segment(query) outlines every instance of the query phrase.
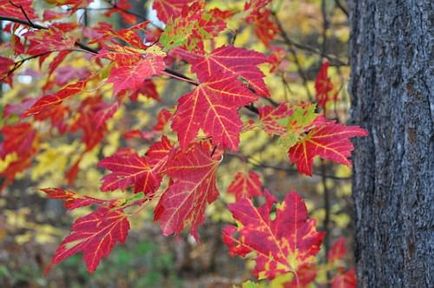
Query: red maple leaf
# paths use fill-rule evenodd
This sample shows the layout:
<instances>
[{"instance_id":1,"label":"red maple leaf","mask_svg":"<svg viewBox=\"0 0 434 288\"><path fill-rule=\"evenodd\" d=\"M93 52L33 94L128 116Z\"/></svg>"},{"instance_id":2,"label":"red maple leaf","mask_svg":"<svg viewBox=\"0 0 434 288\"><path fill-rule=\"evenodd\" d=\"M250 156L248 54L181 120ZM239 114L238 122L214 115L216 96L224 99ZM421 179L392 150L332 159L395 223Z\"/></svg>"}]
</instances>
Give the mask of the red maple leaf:
<instances>
[{"instance_id":1,"label":"red maple leaf","mask_svg":"<svg viewBox=\"0 0 434 288\"><path fill-rule=\"evenodd\" d=\"M342 274L337 274L332 280L331 287L334 288L356 288L357 286L357 281L355 271L354 269L351 269L346 272Z\"/></svg>"},{"instance_id":2,"label":"red maple leaf","mask_svg":"<svg viewBox=\"0 0 434 288\"><path fill-rule=\"evenodd\" d=\"M127 216L121 209L113 209L105 207L99 207L97 210L83 217L77 219L72 226L72 232L61 242L54 255L51 262L46 271L48 272L53 266L58 264L76 253L82 252L83 256L88 272L94 272L102 258L108 256L116 244L125 242L130 226Z\"/></svg>"},{"instance_id":3,"label":"red maple leaf","mask_svg":"<svg viewBox=\"0 0 434 288\"><path fill-rule=\"evenodd\" d=\"M253 89L257 93L262 96L269 96L269 93L263 79L264 75L257 66L258 65L269 61L267 57L263 54L258 52L241 48L237 48L232 46L223 46L212 51L212 53L208 55L192 53L182 49L175 49L175 54L181 57L192 65L192 71L196 73L201 82L205 82L214 77L219 76L220 78L228 76L232 76L237 79L241 79L247 82L249 88ZM230 85L243 85L242 81L235 81Z\"/></svg>"},{"instance_id":4,"label":"red maple leaf","mask_svg":"<svg viewBox=\"0 0 434 288\"><path fill-rule=\"evenodd\" d=\"M112 191L118 189L124 190L130 187L134 187L134 193L143 192L151 195L159 186L161 178L152 171L152 167L147 161L145 157L140 156L135 152L129 149L123 149L109 157L107 157L100 161L98 166L112 171L112 173L106 175L102 178L101 191Z\"/></svg>"},{"instance_id":5,"label":"red maple leaf","mask_svg":"<svg viewBox=\"0 0 434 288\"><path fill-rule=\"evenodd\" d=\"M150 53L142 56L140 60L132 62L128 64L117 67L112 68L109 76L108 81L114 84L114 93L117 94L125 90L135 91L142 88L144 81L152 76L160 74L165 68L164 57Z\"/></svg>"},{"instance_id":6,"label":"red maple leaf","mask_svg":"<svg viewBox=\"0 0 434 288\"><path fill-rule=\"evenodd\" d=\"M273 135L284 135L287 131L287 127L285 127L281 124L278 121L291 115L293 111L290 106L286 103L282 103L277 106L278 107L270 106L259 107L259 117L264 129L268 134Z\"/></svg>"},{"instance_id":7,"label":"red maple leaf","mask_svg":"<svg viewBox=\"0 0 434 288\"><path fill-rule=\"evenodd\" d=\"M109 200L103 200L79 194L72 191L66 190L59 188L45 188L40 190L46 193L48 198L53 199L63 200L66 209L71 210L81 207L98 204L99 205L112 202Z\"/></svg>"},{"instance_id":8,"label":"red maple leaf","mask_svg":"<svg viewBox=\"0 0 434 288\"><path fill-rule=\"evenodd\" d=\"M188 5L189 3L196 2L196 0L191 1L187 0L154 0L152 8L156 10L159 20L166 23L171 19L179 17L184 6Z\"/></svg>"},{"instance_id":9,"label":"red maple leaf","mask_svg":"<svg viewBox=\"0 0 434 288\"><path fill-rule=\"evenodd\" d=\"M171 179L171 184L163 194L154 212L154 219L159 222L164 235L168 235L181 232L186 225L191 225L191 234L198 239L198 227L204 220L204 214L206 206L218 197L218 191L216 185L216 172L222 157L222 151L215 151L212 156L213 150L209 143L204 142L192 143L187 150L179 150L171 156L166 166L165 172Z\"/></svg>"},{"instance_id":10,"label":"red maple leaf","mask_svg":"<svg viewBox=\"0 0 434 288\"><path fill-rule=\"evenodd\" d=\"M284 201L276 207L276 214L274 220L270 219L271 208L276 202L274 197L266 192L266 203L259 208L255 207L250 199L244 198L228 206L235 220L239 223L238 227L232 226L226 226L223 231L223 240L228 247L232 255L244 256L252 252L255 253L256 266L252 272L260 279L271 279L278 275L289 273L293 273L295 279L299 278L298 273L314 262L314 256L319 252L324 234L316 231L315 220L309 218L306 207L301 197L295 191L287 194Z\"/></svg>"},{"instance_id":11,"label":"red maple leaf","mask_svg":"<svg viewBox=\"0 0 434 288\"><path fill-rule=\"evenodd\" d=\"M12 82L12 79L9 74L9 73L13 68L15 64L15 62L11 59L4 57L0 56L0 83L3 82L8 83L10 86Z\"/></svg>"},{"instance_id":12,"label":"red maple leaf","mask_svg":"<svg viewBox=\"0 0 434 288\"><path fill-rule=\"evenodd\" d=\"M82 101L77 112L78 116L72 124L70 128L72 132L79 130L83 131L82 140L86 146L86 151L89 151L95 147L103 138L107 130L107 124L106 122L116 111L118 103L107 103L103 101L101 96L96 96L94 97L89 97Z\"/></svg>"},{"instance_id":13,"label":"red maple leaf","mask_svg":"<svg viewBox=\"0 0 434 288\"><path fill-rule=\"evenodd\" d=\"M348 165L352 164L348 158L354 148L354 147L350 140L351 137L363 136L367 136L367 131L357 126L346 126L332 121L320 120L314 122L316 123L299 142L290 148L288 152L289 157L292 163L296 164L297 170L301 173L308 175L312 175L312 170L313 160L316 156L333 161L341 164Z\"/></svg>"},{"instance_id":14,"label":"red maple leaf","mask_svg":"<svg viewBox=\"0 0 434 288\"><path fill-rule=\"evenodd\" d=\"M68 50L74 49L77 36L70 32L77 28L77 25L73 23L53 23L49 28L49 29L31 30L27 32L23 35L28 43L25 53L31 55L40 55L44 54L44 57L40 58L40 61L43 61L48 53L52 52Z\"/></svg>"},{"instance_id":15,"label":"red maple leaf","mask_svg":"<svg viewBox=\"0 0 434 288\"><path fill-rule=\"evenodd\" d=\"M264 45L269 46L269 42L274 39L279 29L276 23L271 18L272 12L266 7L271 1L269 0L251 0L245 4L245 10L250 12L249 16L246 19L247 23L254 24L254 29L255 33L258 37L264 44Z\"/></svg>"},{"instance_id":16,"label":"red maple leaf","mask_svg":"<svg viewBox=\"0 0 434 288\"><path fill-rule=\"evenodd\" d=\"M258 174L253 171L247 173L239 172L235 175L234 180L230 184L228 188L228 192L235 195L237 201L242 198L252 198L253 196L257 196L262 195L263 185Z\"/></svg>"},{"instance_id":17,"label":"red maple leaf","mask_svg":"<svg viewBox=\"0 0 434 288\"><path fill-rule=\"evenodd\" d=\"M173 118L172 126L173 130L177 132L179 141L182 148L185 148L196 138L199 128L212 137L213 143L218 144L225 148L237 151L239 142L239 135L241 130L242 124L237 110L241 107L256 100L258 97L256 96L244 86L233 84L238 80L233 76L222 76L211 78L206 82L201 83L195 90L181 97L178 101L178 106Z\"/></svg>"},{"instance_id":18,"label":"red maple leaf","mask_svg":"<svg viewBox=\"0 0 434 288\"><path fill-rule=\"evenodd\" d=\"M345 255L347 252L346 245L345 247L345 242L346 242L344 237L341 237L333 244L328 253L327 258L329 262L335 262L342 259Z\"/></svg>"},{"instance_id":19,"label":"red maple leaf","mask_svg":"<svg viewBox=\"0 0 434 288\"><path fill-rule=\"evenodd\" d=\"M0 173L0 191L1 191L12 182L17 174L23 171L32 164L32 156L36 153L39 139L37 132L30 123L18 123L11 125L6 125L0 129L0 133L2 134L2 141L0 144L0 159L5 159L7 155L15 153L17 158L7 165Z\"/></svg>"},{"instance_id":20,"label":"red maple leaf","mask_svg":"<svg viewBox=\"0 0 434 288\"><path fill-rule=\"evenodd\" d=\"M37 19L37 15L32 7L32 0L0 0L0 16L3 16L17 18L22 20L27 21L26 15L31 20ZM24 10L26 14L23 13L23 9Z\"/></svg>"},{"instance_id":21,"label":"red maple leaf","mask_svg":"<svg viewBox=\"0 0 434 288\"><path fill-rule=\"evenodd\" d=\"M56 106L60 105L64 100L71 96L81 92L84 88L86 84L86 81L80 81L67 85L57 92L53 94L40 97L28 110L23 113L22 117L27 117L33 115L46 114L44 115L49 116L56 111Z\"/></svg>"},{"instance_id":22,"label":"red maple leaf","mask_svg":"<svg viewBox=\"0 0 434 288\"><path fill-rule=\"evenodd\" d=\"M322 65L317 75L315 82L315 87L316 93L315 97L319 106L324 109L326 104L330 99L329 93L333 90L334 87L328 75L329 61L325 60Z\"/></svg>"},{"instance_id":23,"label":"red maple leaf","mask_svg":"<svg viewBox=\"0 0 434 288\"><path fill-rule=\"evenodd\" d=\"M163 173L165 171L167 162L169 159L170 154L173 149L173 147L169 140L166 136L162 136L161 140L153 144L148 150L145 155L146 159L151 166L154 173L159 174Z\"/></svg>"},{"instance_id":24,"label":"red maple leaf","mask_svg":"<svg viewBox=\"0 0 434 288\"><path fill-rule=\"evenodd\" d=\"M140 95L160 101L159 93L158 92L154 83L151 79L145 79L140 88L133 92L129 97L132 101L137 101L137 100L139 96Z\"/></svg>"},{"instance_id":25,"label":"red maple leaf","mask_svg":"<svg viewBox=\"0 0 434 288\"><path fill-rule=\"evenodd\" d=\"M37 132L33 128L33 126L29 123L19 123L12 125L6 125L1 128L0 132L3 136L2 144L0 142L0 158L3 159L5 158L7 154L16 152L18 157L27 157L35 152L35 147L37 140Z\"/></svg>"}]
</instances>

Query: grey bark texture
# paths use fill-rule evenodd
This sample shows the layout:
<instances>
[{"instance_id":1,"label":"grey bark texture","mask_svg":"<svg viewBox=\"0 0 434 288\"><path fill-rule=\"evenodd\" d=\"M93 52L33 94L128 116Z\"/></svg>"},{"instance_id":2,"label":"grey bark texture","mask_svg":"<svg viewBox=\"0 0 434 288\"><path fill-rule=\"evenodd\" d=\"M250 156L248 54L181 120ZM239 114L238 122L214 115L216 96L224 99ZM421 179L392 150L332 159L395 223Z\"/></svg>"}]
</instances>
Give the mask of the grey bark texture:
<instances>
[{"instance_id":1,"label":"grey bark texture","mask_svg":"<svg viewBox=\"0 0 434 288\"><path fill-rule=\"evenodd\" d=\"M368 130L369 136L355 140L356 149L353 155L353 196L355 208L356 242L355 254L359 287L434 287L434 67L434 0L352 0L350 4L350 18L352 33L350 44L350 51L352 72L350 86L352 98L352 121Z\"/></svg>"}]
</instances>

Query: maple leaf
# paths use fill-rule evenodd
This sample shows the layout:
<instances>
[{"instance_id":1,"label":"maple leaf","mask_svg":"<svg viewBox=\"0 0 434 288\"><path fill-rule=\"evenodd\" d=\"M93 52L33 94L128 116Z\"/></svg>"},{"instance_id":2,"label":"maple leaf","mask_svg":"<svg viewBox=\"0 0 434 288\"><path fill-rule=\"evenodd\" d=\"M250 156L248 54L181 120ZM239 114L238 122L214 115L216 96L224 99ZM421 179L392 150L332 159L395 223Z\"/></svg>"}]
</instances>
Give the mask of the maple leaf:
<instances>
[{"instance_id":1,"label":"maple leaf","mask_svg":"<svg viewBox=\"0 0 434 288\"><path fill-rule=\"evenodd\" d=\"M217 35L226 28L226 19L230 17L233 13L229 11L222 11L216 8L210 10L206 10L204 1L194 1L188 5L185 5L182 9L179 17L170 19L166 24L166 26L160 37L159 42L168 50L181 45L190 51L195 51L201 53L204 51L204 40L211 39Z\"/></svg>"},{"instance_id":2,"label":"maple leaf","mask_svg":"<svg viewBox=\"0 0 434 288\"><path fill-rule=\"evenodd\" d=\"M79 81L74 83L69 84L57 92L53 94L40 97L28 110L24 112L22 116L27 117L33 115L38 115L43 113L47 115L47 114L51 114L50 112L54 111L56 106L61 104L65 99L82 91L86 85L86 81Z\"/></svg>"},{"instance_id":3,"label":"maple leaf","mask_svg":"<svg viewBox=\"0 0 434 288\"><path fill-rule=\"evenodd\" d=\"M161 177L153 173L152 168L144 157L142 157L130 149L122 149L113 155L105 158L99 162L98 166L112 171L112 173L104 176L102 179L101 190L104 191L112 191L118 189L124 190L131 186L134 186L134 193L143 192L150 195L158 188L161 180Z\"/></svg>"},{"instance_id":4,"label":"maple leaf","mask_svg":"<svg viewBox=\"0 0 434 288\"><path fill-rule=\"evenodd\" d=\"M332 280L331 287L334 288L356 288L357 286L357 281L355 271L354 269L351 269L346 272L342 274L337 274Z\"/></svg>"},{"instance_id":5,"label":"maple leaf","mask_svg":"<svg viewBox=\"0 0 434 288\"><path fill-rule=\"evenodd\" d=\"M147 161L151 166L154 173L159 174L164 173L171 152L173 147L169 140L166 136L162 136L160 141L154 143L148 150L145 155Z\"/></svg>"},{"instance_id":6,"label":"maple leaf","mask_svg":"<svg viewBox=\"0 0 434 288\"><path fill-rule=\"evenodd\" d=\"M21 20L27 21L26 15L31 20L37 19L37 15L32 7L32 0L0 0L0 16L10 17L17 18ZM22 10L24 10L26 14L27 15L24 14Z\"/></svg>"},{"instance_id":7,"label":"maple leaf","mask_svg":"<svg viewBox=\"0 0 434 288\"><path fill-rule=\"evenodd\" d=\"M316 92L315 97L319 106L324 109L325 109L326 103L330 100L329 95L329 93L333 90L334 86L328 76L328 73L329 63L326 59L322 64L315 81L315 88Z\"/></svg>"},{"instance_id":8,"label":"maple leaf","mask_svg":"<svg viewBox=\"0 0 434 288\"><path fill-rule=\"evenodd\" d=\"M262 195L263 185L258 174L253 171L247 172L249 173L238 172L235 176L233 180L228 187L228 192L235 195L237 201L242 198L252 198L253 196L257 196Z\"/></svg>"},{"instance_id":9,"label":"maple leaf","mask_svg":"<svg viewBox=\"0 0 434 288\"><path fill-rule=\"evenodd\" d=\"M106 121L111 117L112 117L117 108L117 104L110 104L102 101L102 96L96 96L94 97L89 97L82 101L79 108L77 112L78 116L70 127L70 131L75 132L73 131L82 130L83 132L82 139L86 146L86 151L89 151L95 147L101 141L105 134L107 130L107 125Z\"/></svg>"},{"instance_id":10,"label":"maple leaf","mask_svg":"<svg viewBox=\"0 0 434 288\"><path fill-rule=\"evenodd\" d=\"M263 1L265 0L251 0L245 4L245 10L250 12L249 16L246 19L247 23L254 24L254 30L259 39L263 42L265 46L269 46L269 42L274 39L279 29L277 25L271 18L272 12L266 7L272 0Z\"/></svg>"},{"instance_id":11,"label":"maple leaf","mask_svg":"<svg viewBox=\"0 0 434 288\"><path fill-rule=\"evenodd\" d=\"M341 237L333 244L328 253L327 258L329 262L335 262L342 259L345 255L347 252L346 245L345 247L345 242L346 242L344 237Z\"/></svg>"},{"instance_id":12,"label":"maple leaf","mask_svg":"<svg viewBox=\"0 0 434 288\"><path fill-rule=\"evenodd\" d=\"M192 143L187 150L179 150L170 157L166 166L165 172L171 179L171 184L163 194L157 206L154 211L154 219L159 222L164 235L168 235L181 232L186 225L191 225L191 233L197 240L198 236L197 230L199 225L204 222L204 214L207 204L212 203L218 196L218 191L216 185L216 172L222 157L222 151L215 151L213 155L209 142L201 142L199 143Z\"/></svg>"},{"instance_id":13,"label":"maple leaf","mask_svg":"<svg viewBox=\"0 0 434 288\"><path fill-rule=\"evenodd\" d=\"M48 198L53 199L63 200L65 205L65 209L72 210L81 207L92 205L100 205L111 201L103 200L79 194L72 191L66 190L59 188L45 188L40 190L46 193Z\"/></svg>"},{"instance_id":14,"label":"maple leaf","mask_svg":"<svg viewBox=\"0 0 434 288\"><path fill-rule=\"evenodd\" d=\"M111 69L108 81L114 84L114 93L118 94L123 91L128 90L134 92L142 88L146 79L159 74L165 69L164 55L166 55L160 51L155 53L151 52L146 52L146 50L133 49L133 48L115 46L111 48L112 50L103 49L97 56L97 58L106 58L112 60L116 66Z\"/></svg>"},{"instance_id":15,"label":"maple leaf","mask_svg":"<svg viewBox=\"0 0 434 288\"><path fill-rule=\"evenodd\" d=\"M160 74L164 70L165 66L163 59L163 57L155 55L150 54L138 62L130 65L123 66L112 68L108 81L114 84L114 93L117 94L124 90L135 90L140 89L146 79L150 78L152 76Z\"/></svg>"},{"instance_id":16,"label":"maple leaf","mask_svg":"<svg viewBox=\"0 0 434 288\"><path fill-rule=\"evenodd\" d=\"M9 73L13 68L15 64L15 62L11 59L4 57L0 56L0 83L3 82L8 83L10 86L12 82L12 80L10 76Z\"/></svg>"},{"instance_id":17,"label":"maple leaf","mask_svg":"<svg viewBox=\"0 0 434 288\"><path fill-rule=\"evenodd\" d=\"M73 23L53 23L49 28L49 29L31 30L27 32L23 35L28 43L25 53L31 55L40 55L44 54L44 57L40 57L40 61L44 60L48 53L58 51L69 50L74 49L77 36L70 32L77 28L77 25Z\"/></svg>"},{"instance_id":18,"label":"maple leaf","mask_svg":"<svg viewBox=\"0 0 434 288\"><path fill-rule=\"evenodd\" d=\"M367 135L367 131L357 126L348 126L330 121L323 120L325 121L317 121L317 125L310 129L304 137L289 149L288 155L292 163L296 164L298 171L303 174L312 175L312 170L313 160L316 156L333 161L341 164L348 165L352 164L348 158L354 148L354 147L350 140L351 137L365 136Z\"/></svg>"},{"instance_id":19,"label":"maple leaf","mask_svg":"<svg viewBox=\"0 0 434 288\"><path fill-rule=\"evenodd\" d=\"M6 125L1 128L0 132L3 136L3 140L0 144L0 158L4 159L6 155L15 152L18 156L22 157L26 157L34 153L37 140L37 132L33 128L33 126L29 123L20 123L12 125Z\"/></svg>"},{"instance_id":20,"label":"maple leaf","mask_svg":"<svg viewBox=\"0 0 434 288\"><path fill-rule=\"evenodd\" d=\"M72 226L72 232L61 242L54 255L50 264L47 268L47 272L54 266L77 253L82 252L84 261L87 267L88 272L94 272L99 264L100 260L104 257L108 256L118 241L121 244L125 242L130 226L127 216L122 209L112 209L105 207L99 207L97 210L83 217L77 219Z\"/></svg>"},{"instance_id":21,"label":"maple leaf","mask_svg":"<svg viewBox=\"0 0 434 288\"><path fill-rule=\"evenodd\" d=\"M263 127L266 132L271 135L284 135L287 131L287 127L284 127L280 122L280 120L288 117L292 115L293 111L290 106L286 103L282 103L277 106L278 107L270 106L259 107L259 117Z\"/></svg>"},{"instance_id":22,"label":"maple leaf","mask_svg":"<svg viewBox=\"0 0 434 288\"><path fill-rule=\"evenodd\" d=\"M238 224L238 228L232 225L226 226L223 230L223 240L228 247L232 255L244 256L254 251L256 263L253 273L260 279L266 278L271 279L280 274L293 273L297 279L299 271L305 269L314 262L314 256L319 252L324 233L316 231L315 220L309 218L306 207L301 197L295 191L287 194L283 202L276 207L276 214L273 221L270 217L271 210L276 201L271 194L265 193L266 203L259 208L255 207L250 199L243 198L233 204L229 204L229 209Z\"/></svg>"},{"instance_id":23,"label":"maple leaf","mask_svg":"<svg viewBox=\"0 0 434 288\"><path fill-rule=\"evenodd\" d=\"M191 92L183 96L178 100L178 104L176 112L173 117L172 128L177 132L179 141L182 148L186 148L196 137L200 128L213 139L213 143L221 145L224 148L228 148L232 150L238 150L239 136L241 130L242 124L237 110L241 107L256 100L258 97L255 95L244 86L233 85L236 80L235 76L222 76L211 78L207 81L202 83Z\"/></svg>"},{"instance_id":24,"label":"maple leaf","mask_svg":"<svg viewBox=\"0 0 434 288\"><path fill-rule=\"evenodd\" d=\"M155 126L154 125L153 130L158 131L163 131L165 126L170 120L172 118L172 114L169 110L165 109L161 109L163 110L160 110L157 116L157 122Z\"/></svg>"},{"instance_id":25,"label":"maple leaf","mask_svg":"<svg viewBox=\"0 0 434 288\"><path fill-rule=\"evenodd\" d=\"M167 23L169 19L176 18L180 16L181 14L182 8L192 2L196 2L195 0L191 1L187 0L154 0L152 8L156 10L158 18L163 22Z\"/></svg>"},{"instance_id":26,"label":"maple leaf","mask_svg":"<svg viewBox=\"0 0 434 288\"><path fill-rule=\"evenodd\" d=\"M133 92L129 97L132 101L137 101L139 95L143 95L149 98L156 99L154 100L160 101L159 93L158 92L154 83L151 79L145 79L140 88Z\"/></svg>"},{"instance_id":27,"label":"maple leaf","mask_svg":"<svg viewBox=\"0 0 434 288\"><path fill-rule=\"evenodd\" d=\"M212 53L208 55L192 53L179 48L174 51L175 55L179 55L183 59L192 65L192 71L196 73L200 81L204 82L216 76L223 77L229 75L247 82L248 86L261 96L269 96L268 90L263 79L264 75L257 66L257 65L268 62L269 60L264 54L254 51L241 48L237 48L232 46L223 46L212 51ZM231 85L243 85L242 81L234 81Z\"/></svg>"}]
</instances>

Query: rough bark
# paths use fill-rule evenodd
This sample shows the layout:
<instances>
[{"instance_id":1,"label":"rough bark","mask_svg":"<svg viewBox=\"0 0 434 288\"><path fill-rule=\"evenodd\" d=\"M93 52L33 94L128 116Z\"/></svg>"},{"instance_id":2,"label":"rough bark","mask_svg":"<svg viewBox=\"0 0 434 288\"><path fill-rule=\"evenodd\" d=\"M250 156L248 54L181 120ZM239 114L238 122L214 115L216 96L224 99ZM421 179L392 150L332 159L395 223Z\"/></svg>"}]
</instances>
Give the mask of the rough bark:
<instances>
[{"instance_id":1,"label":"rough bark","mask_svg":"<svg viewBox=\"0 0 434 288\"><path fill-rule=\"evenodd\" d=\"M350 47L352 73L350 87L352 98L352 120L369 130L369 136L355 141L356 150L353 156L353 196L355 207L356 241L355 254L359 287L434 287L434 70L434 31L434 0L352 0L350 18L352 33Z\"/></svg>"}]
</instances>

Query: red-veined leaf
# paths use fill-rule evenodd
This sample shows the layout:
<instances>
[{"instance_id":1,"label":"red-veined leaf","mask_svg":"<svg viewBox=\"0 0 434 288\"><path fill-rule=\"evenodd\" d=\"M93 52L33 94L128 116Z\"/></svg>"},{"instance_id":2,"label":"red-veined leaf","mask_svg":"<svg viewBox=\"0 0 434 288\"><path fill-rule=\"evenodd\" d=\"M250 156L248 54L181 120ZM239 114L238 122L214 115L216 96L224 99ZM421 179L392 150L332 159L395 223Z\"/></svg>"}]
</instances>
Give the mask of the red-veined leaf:
<instances>
[{"instance_id":1,"label":"red-veined leaf","mask_svg":"<svg viewBox=\"0 0 434 288\"><path fill-rule=\"evenodd\" d=\"M67 190L59 188L45 188L40 190L47 194L47 198L54 199L63 200L66 209L71 210L81 207L98 204L99 205L110 202L112 200L103 200L79 194L72 191Z\"/></svg>"},{"instance_id":2,"label":"red-veined leaf","mask_svg":"<svg viewBox=\"0 0 434 288\"><path fill-rule=\"evenodd\" d=\"M346 242L344 237L341 237L333 244L328 253L327 258L329 262L335 262L342 259L345 255L347 252L346 245L345 247L345 242Z\"/></svg>"},{"instance_id":3,"label":"red-veined leaf","mask_svg":"<svg viewBox=\"0 0 434 288\"><path fill-rule=\"evenodd\" d=\"M357 126L348 126L330 121L317 121L318 124L313 128L296 144L289 149L288 154L292 163L296 164L297 170L301 173L308 175L312 175L313 158L317 156L342 164L349 165L352 164L348 158L351 154L354 147L350 140L351 137L365 136L367 135L367 131Z\"/></svg>"},{"instance_id":4,"label":"red-veined leaf","mask_svg":"<svg viewBox=\"0 0 434 288\"><path fill-rule=\"evenodd\" d=\"M17 18L22 20L27 21L26 14L29 19L32 20L37 18L37 16L33 8L32 7L32 0L0 0L0 16L3 16ZM26 15L23 12L21 8L25 11Z\"/></svg>"},{"instance_id":5,"label":"red-veined leaf","mask_svg":"<svg viewBox=\"0 0 434 288\"><path fill-rule=\"evenodd\" d=\"M106 175L102 178L101 191L112 191L118 189L124 190L130 187L134 187L134 193L143 192L150 195L158 188L161 178L152 171L152 167L147 161L145 157L140 156L135 152L129 149L123 149L111 156L107 157L100 161L98 166L112 171L112 173Z\"/></svg>"},{"instance_id":6,"label":"red-veined leaf","mask_svg":"<svg viewBox=\"0 0 434 288\"><path fill-rule=\"evenodd\" d=\"M6 125L1 128L0 131L3 137L2 143L0 143L0 158L4 159L6 155L15 152L18 156L23 157L27 156L35 152L35 147L37 140L37 132L35 131L30 123L20 123L12 125Z\"/></svg>"},{"instance_id":7,"label":"red-veined leaf","mask_svg":"<svg viewBox=\"0 0 434 288\"><path fill-rule=\"evenodd\" d=\"M4 57L0 56L0 83L3 82L10 84L12 83L12 80L9 74L9 73L13 68L15 64L14 60Z\"/></svg>"},{"instance_id":8,"label":"red-veined leaf","mask_svg":"<svg viewBox=\"0 0 434 288\"><path fill-rule=\"evenodd\" d=\"M54 94L43 96L34 103L30 109L23 113L22 117L27 117L33 115L37 115L42 113L49 114L49 110L54 110L56 106L62 103L65 99L82 91L86 85L86 81L79 81L75 83L69 84Z\"/></svg>"},{"instance_id":9,"label":"red-veined leaf","mask_svg":"<svg viewBox=\"0 0 434 288\"><path fill-rule=\"evenodd\" d=\"M206 133L213 138L213 143L221 145L221 147L237 150L239 142L239 136L242 125L237 109L251 102L255 101L258 97L246 88L242 86L234 85L237 80L232 76L213 78L206 82L202 83L190 93L183 96L179 99L176 113L174 115L172 125L173 130L177 132L179 141L182 148L186 148L196 137L200 128Z\"/></svg>"},{"instance_id":10,"label":"red-veined leaf","mask_svg":"<svg viewBox=\"0 0 434 288\"><path fill-rule=\"evenodd\" d=\"M169 19L176 18L180 16L181 14L182 8L190 3L197 1L195 0L191 1L187 0L155 0L152 7L157 11L157 15L159 20L163 22L167 23Z\"/></svg>"},{"instance_id":11,"label":"red-veined leaf","mask_svg":"<svg viewBox=\"0 0 434 288\"><path fill-rule=\"evenodd\" d=\"M169 140L166 136L162 136L161 140L155 143L150 147L146 153L145 157L148 162L152 167L153 172L159 174L164 173L168 159L173 147Z\"/></svg>"},{"instance_id":12,"label":"red-veined leaf","mask_svg":"<svg viewBox=\"0 0 434 288\"><path fill-rule=\"evenodd\" d=\"M251 171L247 173L239 172L235 175L234 179L228 187L228 192L235 195L237 201L242 198L252 198L253 196L257 196L262 195L263 187L260 177L255 171Z\"/></svg>"},{"instance_id":13,"label":"red-veined leaf","mask_svg":"<svg viewBox=\"0 0 434 288\"><path fill-rule=\"evenodd\" d=\"M249 16L246 19L247 23L250 23L254 25L254 30L259 39L265 44L263 45L269 46L269 42L274 39L279 29L276 23L271 18L272 14L271 10L265 7L272 1L268 0L251 0L245 4L245 10L250 12Z\"/></svg>"},{"instance_id":14,"label":"red-veined leaf","mask_svg":"<svg viewBox=\"0 0 434 288\"><path fill-rule=\"evenodd\" d=\"M212 154L213 150L209 143L205 142L191 144L187 150L179 150L171 156L166 166L166 173L171 179L171 184L163 194L154 212L154 219L159 222L164 235L168 235L181 232L185 226L191 225L191 234L198 239L198 227L204 220L204 215L206 206L218 197L218 191L216 185L216 172L222 157L222 152L217 150Z\"/></svg>"},{"instance_id":15,"label":"red-veined leaf","mask_svg":"<svg viewBox=\"0 0 434 288\"><path fill-rule=\"evenodd\" d=\"M108 256L116 244L125 242L130 226L127 216L121 209L114 210L106 207L99 207L97 210L83 217L77 219L72 226L72 232L65 238L57 249L47 270L48 273L52 266L56 265L75 254L81 252L83 253L83 258L89 272L94 272L99 264L101 259Z\"/></svg>"},{"instance_id":16,"label":"red-veined leaf","mask_svg":"<svg viewBox=\"0 0 434 288\"><path fill-rule=\"evenodd\" d=\"M332 280L331 287L334 288L356 288L357 286L357 280L356 276L355 271L354 269L349 270L343 274L339 274L335 276Z\"/></svg>"},{"instance_id":17,"label":"red-veined leaf","mask_svg":"<svg viewBox=\"0 0 434 288\"><path fill-rule=\"evenodd\" d=\"M232 46L223 46L212 51L210 55L197 54L181 49L176 49L174 52L192 65L192 71L196 73L201 82L208 81L209 79L217 76L222 77L229 75L247 82L248 86L261 96L269 96L269 93L263 79L264 75L257 66L257 65L268 62L268 58L264 54L254 51L241 48L237 48ZM235 81L230 85L242 85L242 82Z\"/></svg>"},{"instance_id":18,"label":"red-veined leaf","mask_svg":"<svg viewBox=\"0 0 434 288\"><path fill-rule=\"evenodd\" d=\"M329 94L333 89L334 87L328 75L329 61L325 60L322 65L317 75L315 82L315 87L316 93L315 97L318 104L321 108L325 109L325 107L326 103L330 100L329 98Z\"/></svg>"},{"instance_id":19,"label":"red-veined leaf","mask_svg":"<svg viewBox=\"0 0 434 288\"><path fill-rule=\"evenodd\" d=\"M268 134L273 135L282 135L286 133L288 129L282 125L279 121L280 120L290 116L294 112L287 103L280 103L278 107L269 106L259 107L259 117L264 129Z\"/></svg>"},{"instance_id":20,"label":"red-veined leaf","mask_svg":"<svg viewBox=\"0 0 434 288\"><path fill-rule=\"evenodd\" d=\"M162 56L150 53L141 56L140 60L132 62L126 65L122 65L117 67L112 68L109 76L108 81L114 84L114 93L118 94L123 91L127 90L134 91L141 89L144 84L144 81L155 75L159 74L164 70L165 66L164 59Z\"/></svg>"},{"instance_id":21,"label":"red-veined leaf","mask_svg":"<svg viewBox=\"0 0 434 288\"><path fill-rule=\"evenodd\" d=\"M244 256L251 252L255 253L256 265L253 272L259 279L271 279L278 275L289 273L293 273L297 279L299 271L314 263L314 256L319 252L323 237L323 233L316 231L315 220L309 218L306 207L301 197L295 191L287 194L284 201L276 207L276 214L273 221L270 217L271 209L276 199L266 192L266 203L259 208L255 207L250 199L243 198L228 207L238 224L238 228L231 226L226 226L223 231L223 240L228 247L232 255Z\"/></svg>"}]
</instances>

